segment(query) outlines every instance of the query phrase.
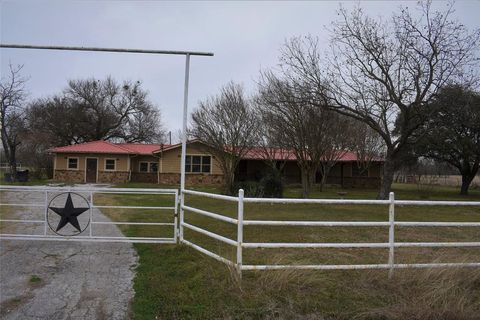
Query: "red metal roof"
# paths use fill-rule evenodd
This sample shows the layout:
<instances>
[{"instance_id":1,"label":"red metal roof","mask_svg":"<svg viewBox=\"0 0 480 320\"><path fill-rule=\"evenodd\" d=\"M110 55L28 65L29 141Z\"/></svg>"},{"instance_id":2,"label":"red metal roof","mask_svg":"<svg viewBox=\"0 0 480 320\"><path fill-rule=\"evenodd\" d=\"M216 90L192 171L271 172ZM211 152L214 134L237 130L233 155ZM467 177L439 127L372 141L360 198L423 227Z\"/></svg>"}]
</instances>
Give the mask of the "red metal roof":
<instances>
[{"instance_id":1,"label":"red metal roof","mask_svg":"<svg viewBox=\"0 0 480 320\"><path fill-rule=\"evenodd\" d=\"M153 151L157 150L162 146L159 144L152 144L130 143L120 143L116 144L107 141L99 140L100 141L95 141L72 145L54 148L50 149L49 152L54 153L99 153L122 154L130 154L147 155L151 155Z\"/></svg>"},{"instance_id":2,"label":"red metal roof","mask_svg":"<svg viewBox=\"0 0 480 320\"><path fill-rule=\"evenodd\" d=\"M119 144L115 144L122 147L123 147L132 151L133 153L141 155L152 155L153 152L160 149L161 148L161 144L152 144L132 143L123 143ZM164 149L170 147L170 145L164 145Z\"/></svg>"},{"instance_id":3,"label":"red metal roof","mask_svg":"<svg viewBox=\"0 0 480 320\"><path fill-rule=\"evenodd\" d=\"M120 145L117 145L107 141L100 140L98 141L94 141L72 145L71 145L49 149L49 152L56 153L99 153L122 154L135 154L131 150L124 147Z\"/></svg>"},{"instance_id":4,"label":"red metal roof","mask_svg":"<svg viewBox=\"0 0 480 320\"><path fill-rule=\"evenodd\" d=\"M271 148L267 149L258 147L255 147L248 150L243 159L254 160L262 160L267 158L271 159L280 160L296 160L296 156L291 150L278 148Z\"/></svg>"},{"instance_id":5,"label":"red metal roof","mask_svg":"<svg viewBox=\"0 0 480 320\"><path fill-rule=\"evenodd\" d=\"M182 146L182 143L176 143L178 144L167 145L169 144L164 144L162 149L161 145L159 145L159 149L158 147L155 151L154 149L154 153L157 153L166 151L177 148ZM189 144L197 142L203 143L198 139L188 140L187 144Z\"/></svg>"},{"instance_id":6,"label":"red metal roof","mask_svg":"<svg viewBox=\"0 0 480 320\"><path fill-rule=\"evenodd\" d=\"M99 141L95 141L73 145L54 148L48 151L52 153L95 153L126 154L149 155L162 151L167 151L181 146L181 144L167 145L156 144L128 143L122 143L116 144L106 141L101 140ZM243 158L247 160L262 160L270 158L277 160L283 160L294 161L297 159L293 151L277 148L263 149L265 148L254 147L249 150ZM345 162L358 160L357 153L349 151L344 151L341 157L338 161ZM375 158L371 161L384 161L380 158ZM193 140L188 143L198 142L198 140Z\"/></svg>"},{"instance_id":7,"label":"red metal roof","mask_svg":"<svg viewBox=\"0 0 480 320\"><path fill-rule=\"evenodd\" d=\"M253 160L259 160L272 159L282 161L294 161L298 159L292 150L276 148L265 149L265 148L254 147L250 149L242 159ZM357 161L358 157L355 152L347 151L343 151L339 152L340 158L337 160L341 162ZM383 161L383 159L375 157L372 161Z\"/></svg>"}]
</instances>

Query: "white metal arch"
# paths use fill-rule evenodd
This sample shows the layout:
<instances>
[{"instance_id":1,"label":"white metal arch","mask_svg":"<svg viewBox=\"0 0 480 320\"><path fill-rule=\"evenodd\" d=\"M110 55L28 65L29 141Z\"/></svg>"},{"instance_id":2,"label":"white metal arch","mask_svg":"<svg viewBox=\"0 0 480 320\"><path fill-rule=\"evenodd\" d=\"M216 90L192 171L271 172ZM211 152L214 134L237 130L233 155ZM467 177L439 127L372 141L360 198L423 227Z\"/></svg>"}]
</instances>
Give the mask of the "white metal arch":
<instances>
[{"instance_id":1,"label":"white metal arch","mask_svg":"<svg viewBox=\"0 0 480 320\"><path fill-rule=\"evenodd\" d=\"M184 203L183 191L185 190L185 165L186 153L187 131L188 103L189 72L190 66L190 56L214 56L214 54L210 52L186 51L164 50L133 49L121 48L84 47L74 46L59 46L16 44L4 44L0 43L0 48L19 49L53 50L76 51L104 52L117 53L157 54L176 55L184 55L186 59L185 62L185 71L184 94L183 115L182 138L181 170L180 193L180 200L181 208L183 207ZM183 238L183 229L180 225L180 237ZM183 219L183 208L180 211L180 215Z\"/></svg>"}]
</instances>

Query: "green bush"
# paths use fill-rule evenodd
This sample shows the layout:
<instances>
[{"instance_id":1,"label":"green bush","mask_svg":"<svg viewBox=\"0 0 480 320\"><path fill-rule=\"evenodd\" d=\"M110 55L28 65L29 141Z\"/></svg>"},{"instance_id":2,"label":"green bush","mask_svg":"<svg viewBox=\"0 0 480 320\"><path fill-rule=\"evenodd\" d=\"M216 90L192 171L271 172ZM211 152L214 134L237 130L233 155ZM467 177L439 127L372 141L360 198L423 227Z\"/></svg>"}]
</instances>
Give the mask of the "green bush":
<instances>
[{"instance_id":1,"label":"green bush","mask_svg":"<svg viewBox=\"0 0 480 320\"><path fill-rule=\"evenodd\" d=\"M262 186L263 190L263 197L270 198L282 198L283 196L283 183L281 178L279 174L273 173L269 173L260 180L260 185Z\"/></svg>"},{"instance_id":2,"label":"green bush","mask_svg":"<svg viewBox=\"0 0 480 320\"><path fill-rule=\"evenodd\" d=\"M251 197L260 198L264 196L264 192L263 187L260 182L252 181L242 181L237 183L235 188L236 190L243 189L245 197Z\"/></svg>"},{"instance_id":3,"label":"green bush","mask_svg":"<svg viewBox=\"0 0 480 320\"><path fill-rule=\"evenodd\" d=\"M281 178L278 174L274 173L268 173L262 178L258 181L245 181L237 182L235 189L243 189L245 197L266 198L279 198L283 197L283 183Z\"/></svg>"}]
</instances>

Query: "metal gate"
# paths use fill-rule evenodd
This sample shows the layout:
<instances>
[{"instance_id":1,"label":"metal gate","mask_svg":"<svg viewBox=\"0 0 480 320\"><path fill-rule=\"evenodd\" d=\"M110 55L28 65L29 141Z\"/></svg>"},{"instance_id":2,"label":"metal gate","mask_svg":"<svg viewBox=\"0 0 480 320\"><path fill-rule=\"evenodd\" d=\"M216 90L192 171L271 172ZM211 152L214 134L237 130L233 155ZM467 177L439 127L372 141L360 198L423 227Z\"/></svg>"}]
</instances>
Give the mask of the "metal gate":
<instances>
[{"instance_id":1,"label":"metal gate","mask_svg":"<svg viewBox=\"0 0 480 320\"><path fill-rule=\"evenodd\" d=\"M174 189L103 188L34 186L10 186L0 185L0 240L44 240L67 241L120 242L143 243L177 243L177 216L178 190ZM149 229L146 236L130 235L144 229ZM160 238L155 229L163 228L165 235ZM127 205L113 205L126 199L130 200ZM121 230L118 228L137 228L134 232L127 229Z\"/></svg>"}]
</instances>

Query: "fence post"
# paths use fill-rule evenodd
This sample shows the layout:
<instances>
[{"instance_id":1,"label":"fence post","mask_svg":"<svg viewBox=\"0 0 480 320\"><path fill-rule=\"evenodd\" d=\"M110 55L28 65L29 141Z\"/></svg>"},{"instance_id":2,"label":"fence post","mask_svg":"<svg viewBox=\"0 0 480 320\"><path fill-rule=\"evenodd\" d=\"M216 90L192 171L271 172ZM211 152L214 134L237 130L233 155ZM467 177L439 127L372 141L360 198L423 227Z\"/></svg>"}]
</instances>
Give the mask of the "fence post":
<instances>
[{"instance_id":1,"label":"fence post","mask_svg":"<svg viewBox=\"0 0 480 320\"><path fill-rule=\"evenodd\" d=\"M180 208L178 232L179 232L179 242L182 243L184 239L184 230L183 226L184 220L184 208L183 210L184 202L184 196L185 198L184 188L183 190L181 187L179 196L180 198Z\"/></svg>"},{"instance_id":2,"label":"fence post","mask_svg":"<svg viewBox=\"0 0 480 320\"><path fill-rule=\"evenodd\" d=\"M242 254L243 232L243 227L244 205L244 190L240 188L238 195L238 214L237 221L238 219L237 230L237 266L236 264L238 274L241 280L242 274Z\"/></svg>"},{"instance_id":3,"label":"fence post","mask_svg":"<svg viewBox=\"0 0 480 320\"><path fill-rule=\"evenodd\" d=\"M93 193L91 190L90 192L89 198L90 202L90 219L89 236L92 237L93 235L93 205L94 207L93 200Z\"/></svg>"},{"instance_id":4,"label":"fence post","mask_svg":"<svg viewBox=\"0 0 480 320\"><path fill-rule=\"evenodd\" d=\"M45 208L44 209L44 236L48 235L47 234L48 214L48 190L45 190L44 197L44 204Z\"/></svg>"},{"instance_id":5,"label":"fence post","mask_svg":"<svg viewBox=\"0 0 480 320\"><path fill-rule=\"evenodd\" d=\"M394 193L390 191L389 198L390 203L389 206L389 256L388 263L390 266L388 275L389 279L393 276L394 268L394 240L395 218L395 200Z\"/></svg>"},{"instance_id":6,"label":"fence post","mask_svg":"<svg viewBox=\"0 0 480 320\"><path fill-rule=\"evenodd\" d=\"M179 204L178 199L178 189L175 189L175 193L174 208L174 242L177 243L178 243L178 233L179 235L178 226L178 208Z\"/></svg>"}]
</instances>

